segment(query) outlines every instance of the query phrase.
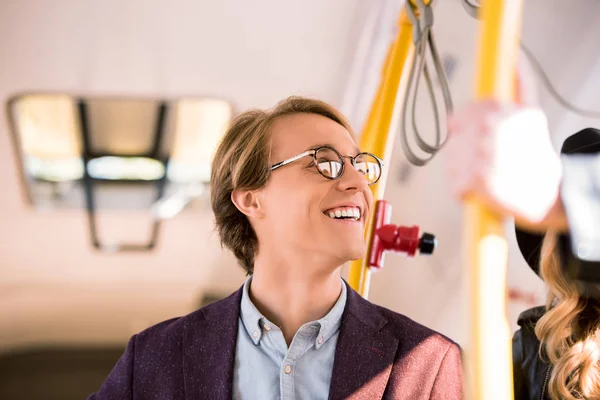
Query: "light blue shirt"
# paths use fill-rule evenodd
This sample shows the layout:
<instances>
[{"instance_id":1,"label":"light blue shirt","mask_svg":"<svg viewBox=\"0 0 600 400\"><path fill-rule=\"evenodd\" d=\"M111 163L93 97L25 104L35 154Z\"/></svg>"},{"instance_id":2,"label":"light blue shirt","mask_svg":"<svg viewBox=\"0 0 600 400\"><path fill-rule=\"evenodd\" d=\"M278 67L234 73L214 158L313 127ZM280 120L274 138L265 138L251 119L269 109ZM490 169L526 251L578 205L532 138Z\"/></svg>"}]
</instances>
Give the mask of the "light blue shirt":
<instances>
[{"instance_id":1,"label":"light blue shirt","mask_svg":"<svg viewBox=\"0 0 600 400\"><path fill-rule=\"evenodd\" d=\"M233 399L253 400L328 399L336 346L343 312L346 304L347 292L346 285L342 281L342 291L336 303L329 313L321 319L304 324L297 332L288 348L281 330L267 319L256 309L249 296L251 277L244 283L238 331L234 372Z\"/></svg>"}]
</instances>

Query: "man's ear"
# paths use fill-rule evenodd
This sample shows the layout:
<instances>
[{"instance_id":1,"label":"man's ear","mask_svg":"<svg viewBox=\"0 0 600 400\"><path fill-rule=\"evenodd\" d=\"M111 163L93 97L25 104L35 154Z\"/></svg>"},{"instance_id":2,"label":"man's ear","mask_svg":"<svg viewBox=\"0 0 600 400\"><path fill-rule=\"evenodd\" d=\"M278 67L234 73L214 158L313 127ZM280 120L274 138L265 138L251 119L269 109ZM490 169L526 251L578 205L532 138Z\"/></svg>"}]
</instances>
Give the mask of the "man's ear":
<instances>
[{"instance_id":1,"label":"man's ear","mask_svg":"<svg viewBox=\"0 0 600 400\"><path fill-rule=\"evenodd\" d=\"M239 211L246 215L247 217L260 218L264 215L261 205L261 203L258 195L258 191L252 190L234 190L231 194L231 199L233 203Z\"/></svg>"}]
</instances>

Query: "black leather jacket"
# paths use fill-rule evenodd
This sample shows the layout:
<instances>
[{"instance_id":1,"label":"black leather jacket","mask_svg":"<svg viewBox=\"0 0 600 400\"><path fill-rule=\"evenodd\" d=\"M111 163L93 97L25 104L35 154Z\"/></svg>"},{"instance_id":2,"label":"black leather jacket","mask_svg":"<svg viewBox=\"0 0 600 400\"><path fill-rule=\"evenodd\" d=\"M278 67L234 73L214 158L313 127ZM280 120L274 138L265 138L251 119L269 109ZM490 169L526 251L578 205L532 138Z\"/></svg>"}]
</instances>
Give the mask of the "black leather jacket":
<instances>
[{"instance_id":1,"label":"black leather jacket","mask_svg":"<svg viewBox=\"0 0 600 400\"><path fill-rule=\"evenodd\" d=\"M550 400L547 387L550 376L552 365L541 359L539 355L539 350L540 342L536 336L534 331L536 322L545 314L545 307L536 307L523 312L519 317L518 322L520 329L516 331L513 337L513 371L515 400Z\"/></svg>"}]
</instances>

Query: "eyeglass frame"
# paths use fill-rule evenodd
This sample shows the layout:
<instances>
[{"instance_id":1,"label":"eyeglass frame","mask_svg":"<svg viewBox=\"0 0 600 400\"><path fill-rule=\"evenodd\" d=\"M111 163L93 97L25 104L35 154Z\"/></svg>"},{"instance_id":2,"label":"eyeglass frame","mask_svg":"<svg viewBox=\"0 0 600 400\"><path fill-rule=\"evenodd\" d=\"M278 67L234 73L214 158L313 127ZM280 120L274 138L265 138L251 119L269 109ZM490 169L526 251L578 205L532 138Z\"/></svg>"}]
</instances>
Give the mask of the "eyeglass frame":
<instances>
[{"instance_id":1,"label":"eyeglass frame","mask_svg":"<svg viewBox=\"0 0 600 400\"><path fill-rule=\"evenodd\" d=\"M356 169L355 160L362 155L367 155L373 157L379 164L381 172L375 181L367 185L372 186L380 180L384 163L382 159L371 153L367 152L361 152L354 156L349 156L351 155L344 156L334 148L330 146L325 145L312 149L310 149L293 157L287 159L272 165L269 170L272 171L296 161L307 156L312 156L316 168L320 175L329 180L336 180L341 178L345 171L345 164L344 159L349 159L353 167ZM327 149L332 151L339 156L342 161L340 171L337 177L329 177L324 175L318 167L318 163L316 158L317 152L322 149Z\"/></svg>"}]
</instances>

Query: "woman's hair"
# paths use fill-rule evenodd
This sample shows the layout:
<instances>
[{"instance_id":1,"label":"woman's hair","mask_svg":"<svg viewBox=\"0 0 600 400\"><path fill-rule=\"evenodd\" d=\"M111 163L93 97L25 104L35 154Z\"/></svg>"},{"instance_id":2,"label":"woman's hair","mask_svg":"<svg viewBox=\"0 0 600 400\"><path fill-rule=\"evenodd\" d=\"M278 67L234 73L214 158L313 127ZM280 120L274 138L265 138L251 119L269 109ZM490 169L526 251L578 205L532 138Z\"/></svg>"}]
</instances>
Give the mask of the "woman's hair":
<instances>
[{"instance_id":1,"label":"woman's hair","mask_svg":"<svg viewBox=\"0 0 600 400\"><path fill-rule=\"evenodd\" d=\"M300 97L290 97L277 104L272 110L251 110L243 113L234 120L222 139L213 159L211 170L211 204L215 217L216 229L220 236L222 246L229 248L249 275L253 272L255 255L258 250L258 239L247 217L237 209L230 196L235 189L256 190L265 186L270 176L269 164L271 151L270 128L276 119L286 115L301 113L317 114L333 120L344 127L352 134L349 124L339 111L326 103L318 100Z\"/></svg>"},{"instance_id":2,"label":"woman's hair","mask_svg":"<svg viewBox=\"0 0 600 400\"><path fill-rule=\"evenodd\" d=\"M546 235L542 246L540 266L541 275L548 287L547 311L536 325L535 332L541 343L540 356L545 357L554 365L548 383L549 393L552 399L600 399L600 304L598 300L581 297L578 293L575 283L567 278L561 264L567 261L562 259L557 233L550 232Z\"/></svg>"}]
</instances>

